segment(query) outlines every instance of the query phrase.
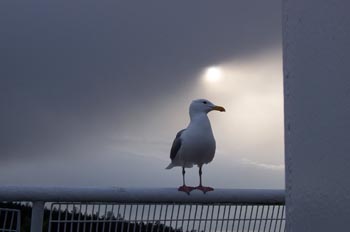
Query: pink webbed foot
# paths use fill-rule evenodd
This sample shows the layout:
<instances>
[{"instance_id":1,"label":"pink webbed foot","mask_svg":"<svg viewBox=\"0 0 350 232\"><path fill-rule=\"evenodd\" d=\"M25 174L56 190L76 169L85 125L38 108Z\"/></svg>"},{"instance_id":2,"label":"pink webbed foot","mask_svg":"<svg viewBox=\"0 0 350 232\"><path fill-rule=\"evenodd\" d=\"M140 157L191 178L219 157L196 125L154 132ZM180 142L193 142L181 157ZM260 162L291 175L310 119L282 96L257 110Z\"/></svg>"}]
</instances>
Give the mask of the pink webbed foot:
<instances>
[{"instance_id":1,"label":"pink webbed foot","mask_svg":"<svg viewBox=\"0 0 350 232\"><path fill-rule=\"evenodd\" d=\"M194 187L183 185L184 186L180 186L178 189L178 191L180 191L184 192L188 194L190 194L191 191L195 189L195 187Z\"/></svg>"},{"instance_id":2,"label":"pink webbed foot","mask_svg":"<svg viewBox=\"0 0 350 232\"><path fill-rule=\"evenodd\" d=\"M196 189L201 190L205 195L205 193L210 191L214 191L214 188L210 187L203 186L199 185L201 186L197 186Z\"/></svg>"}]
</instances>

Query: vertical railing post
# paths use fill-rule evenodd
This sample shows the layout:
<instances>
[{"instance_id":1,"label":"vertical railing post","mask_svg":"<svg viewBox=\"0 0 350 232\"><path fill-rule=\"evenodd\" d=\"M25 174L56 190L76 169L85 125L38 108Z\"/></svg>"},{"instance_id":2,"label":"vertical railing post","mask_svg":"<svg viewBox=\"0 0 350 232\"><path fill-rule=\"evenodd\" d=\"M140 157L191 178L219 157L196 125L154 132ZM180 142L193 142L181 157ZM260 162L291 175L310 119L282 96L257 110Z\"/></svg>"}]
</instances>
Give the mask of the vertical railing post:
<instances>
[{"instance_id":1,"label":"vertical railing post","mask_svg":"<svg viewBox=\"0 0 350 232\"><path fill-rule=\"evenodd\" d=\"M31 223L31 232L42 232L43 221L44 211L44 202L42 201L37 201L33 202L32 212Z\"/></svg>"},{"instance_id":2,"label":"vertical railing post","mask_svg":"<svg viewBox=\"0 0 350 232\"><path fill-rule=\"evenodd\" d=\"M17 218L16 231L19 232L21 231L21 211L18 211L17 214Z\"/></svg>"}]
</instances>

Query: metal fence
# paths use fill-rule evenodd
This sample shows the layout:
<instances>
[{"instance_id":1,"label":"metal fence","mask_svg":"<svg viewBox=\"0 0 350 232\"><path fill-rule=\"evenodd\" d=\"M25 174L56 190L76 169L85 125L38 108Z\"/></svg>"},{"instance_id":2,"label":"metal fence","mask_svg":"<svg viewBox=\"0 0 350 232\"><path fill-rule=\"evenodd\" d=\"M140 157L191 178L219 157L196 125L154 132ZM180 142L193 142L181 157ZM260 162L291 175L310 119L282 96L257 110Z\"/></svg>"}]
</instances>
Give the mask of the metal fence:
<instances>
[{"instance_id":1,"label":"metal fence","mask_svg":"<svg viewBox=\"0 0 350 232\"><path fill-rule=\"evenodd\" d=\"M142 231L149 232L212 231L259 231L280 232L285 230L285 218L284 205L248 205L226 204L121 204L102 204L104 203L82 204L55 203L51 205L49 230L50 232L63 231L93 231L114 232L121 231L140 232Z\"/></svg>"},{"instance_id":2,"label":"metal fence","mask_svg":"<svg viewBox=\"0 0 350 232\"><path fill-rule=\"evenodd\" d=\"M156 232L219 231L232 231L249 232L261 231L278 232L285 231L285 221L284 190L267 190L217 189L206 194L196 191L188 195L175 189L134 189L112 188L57 188L35 187L0 187L0 201L28 201L32 203L31 232L42 232L44 219L44 226L50 232L62 231L67 232L126 232ZM49 210L49 215L43 214Z\"/></svg>"},{"instance_id":3,"label":"metal fence","mask_svg":"<svg viewBox=\"0 0 350 232\"><path fill-rule=\"evenodd\" d=\"M13 232L20 231L20 211L15 209L12 209L0 208L0 232Z\"/></svg>"}]
</instances>

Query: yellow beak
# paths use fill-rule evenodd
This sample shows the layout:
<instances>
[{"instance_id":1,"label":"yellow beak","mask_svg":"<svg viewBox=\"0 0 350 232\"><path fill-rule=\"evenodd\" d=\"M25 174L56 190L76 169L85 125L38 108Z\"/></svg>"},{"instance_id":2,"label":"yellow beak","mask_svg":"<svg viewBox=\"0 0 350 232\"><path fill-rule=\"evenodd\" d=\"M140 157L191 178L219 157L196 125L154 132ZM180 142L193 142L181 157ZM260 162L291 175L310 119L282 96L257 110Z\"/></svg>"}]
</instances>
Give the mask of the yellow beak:
<instances>
[{"instance_id":1,"label":"yellow beak","mask_svg":"<svg viewBox=\"0 0 350 232\"><path fill-rule=\"evenodd\" d=\"M211 109L214 110L216 110L221 112L225 112L225 108L221 106L215 106Z\"/></svg>"}]
</instances>

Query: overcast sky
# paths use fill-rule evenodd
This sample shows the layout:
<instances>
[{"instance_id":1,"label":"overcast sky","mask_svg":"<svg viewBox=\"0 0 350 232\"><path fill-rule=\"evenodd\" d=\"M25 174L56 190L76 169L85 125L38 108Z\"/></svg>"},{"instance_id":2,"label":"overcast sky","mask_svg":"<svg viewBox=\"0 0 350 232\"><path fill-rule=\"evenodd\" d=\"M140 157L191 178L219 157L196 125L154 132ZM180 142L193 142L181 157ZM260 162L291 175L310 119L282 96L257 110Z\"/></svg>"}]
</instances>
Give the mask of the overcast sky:
<instances>
[{"instance_id":1,"label":"overcast sky","mask_svg":"<svg viewBox=\"0 0 350 232\"><path fill-rule=\"evenodd\" d=\"M204 184L216 187L245 188L284 187L284 167L281 32L281 12L279 0L231 1L56 1L5 1L0 2L0 76L0 184L52 185L75 186L175 187L181 184L181 169L164 170L169 162L169 151L176 132L188 125L188 105L193 98L207 98L227 109L226 113L212 112L210 116L217 143L217 153L213 162L204 167ZM220 81L212 82L206 80L205 70L213 65L221 69ZM189 184L197 185L197 167L188 172Z\"/></svg>"}]
</instances>

